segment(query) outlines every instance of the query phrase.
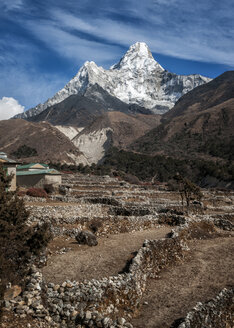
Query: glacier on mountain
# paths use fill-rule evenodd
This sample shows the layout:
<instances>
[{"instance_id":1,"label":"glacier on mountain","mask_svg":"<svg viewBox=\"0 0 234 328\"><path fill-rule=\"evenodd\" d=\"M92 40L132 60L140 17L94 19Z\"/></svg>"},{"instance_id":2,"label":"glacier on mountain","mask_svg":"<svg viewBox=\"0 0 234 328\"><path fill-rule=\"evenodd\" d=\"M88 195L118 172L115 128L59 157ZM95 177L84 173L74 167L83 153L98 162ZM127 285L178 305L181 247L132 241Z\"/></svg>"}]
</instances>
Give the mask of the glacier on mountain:
<instances>
[{"instance_id":1,"label":"glacier on mountain","mask_svg":"<svg viewBox=\"0 0 234 328\"><path fill-rule=\"evenodd\" d=\"M210 81L211 79L202 76L198 74L190 75L178 75L167 71L154 59L147 45L142 42L137 42L129 48L127 52L116 65L111 66L109 70L99 67L93 62L85 62L75 77L62 89L44 103L37 106L16 117L27 118L38 114L47 108L61 102L68 97L72 95L83 95L89 88L95 84L99 85L105 90L113 96L128 104L137 104L150 110L154 113L158 113L162 114L172 108L177 100L183 95L194 88Z\"/></svg>"}]
</instances>

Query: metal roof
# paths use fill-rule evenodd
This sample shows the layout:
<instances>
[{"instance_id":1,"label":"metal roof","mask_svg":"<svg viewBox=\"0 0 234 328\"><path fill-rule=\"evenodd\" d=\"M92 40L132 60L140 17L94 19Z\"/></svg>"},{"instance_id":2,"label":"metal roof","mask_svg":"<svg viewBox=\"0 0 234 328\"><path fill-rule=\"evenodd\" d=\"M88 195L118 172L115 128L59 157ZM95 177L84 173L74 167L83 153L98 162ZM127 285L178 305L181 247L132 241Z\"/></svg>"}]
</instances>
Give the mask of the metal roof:
<instances>
[{"instance_id":1,"label":"metal roof","mask_svg":"<svg viewBox=\"0 0 234 328\"><path fill-rule=\"evenodd\" d=\"M46 168L47 167L49 166L47 164L37 163L28 163L30 164L21 165L17 166L17 169L26 169L30 168L35 165L40 165Z\"/></svg>"},{"instance_id":2,"label":"metal roof","mask_svg":"<svg viewBox=\"0 0 234 328\"><path fill-rule=\"evenodd\" d=\"M18 176L35 175L43 174L52 175L60 175L62 174L58 171L53 169L44 169L46 170L42 170L28 171L17 171L16 174Z\"/></svg>"},{"instance_id":3,"label":"metal roof","mask_svg":"<svg viewBox=\"0 0 234 328\"><path fill-rule=\"evenodd\" d=\"M0 154L0 163L2 163L6 165L7 164L21 164L21 163L9 158L8 157L6 153L1 151Z\"/></svg>"},{"instance_id":4,"label":"metal roof","mask_svg":"<svg viewBox=\"0 0 234 328\"><path fill-rule=\"evenodd\" d=\"M7 158L4 154L3 157L0 153L0 162L3 163L9 163L16 164L18 163L14 160Z\"/></svg>"}]
</instances>

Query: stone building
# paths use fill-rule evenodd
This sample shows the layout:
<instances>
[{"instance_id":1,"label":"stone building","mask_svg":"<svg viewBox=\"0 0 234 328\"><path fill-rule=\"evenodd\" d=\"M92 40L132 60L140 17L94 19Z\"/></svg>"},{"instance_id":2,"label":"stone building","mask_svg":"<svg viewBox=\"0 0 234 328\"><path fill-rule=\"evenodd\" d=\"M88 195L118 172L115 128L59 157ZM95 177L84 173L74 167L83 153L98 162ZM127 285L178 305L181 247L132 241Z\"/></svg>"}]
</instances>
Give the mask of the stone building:
<instances>
[{"instance_id":1,"label":"stone building","mask_svg":"<svg viewBox=\"0 0 234 328\"><path fill-rule=\"evenodd\" d=\"M6 153L2 152L0 152L0 162L6 170L7 175L12 175L12 179L10 185L9 191L15 191L16 189L16 168L19 163L13 160L8 158Z\"/></svg>"},{"instance_id":2,"label":"stone building","mask_svg":"<svg viewBox=\"0 0 234 328\"><path fill-rule=\"evenodd\" d=\"M49 184L54 186L55 187L59 186L61 183L61 173L56 170L47 168L41 169L37 168L39 169L33 168L31 167L30 169L20 170L19 171L17 167L17 184L18 186L27 187L32 187L43 188L44 186Z\"/></svg>"}]
</instances>

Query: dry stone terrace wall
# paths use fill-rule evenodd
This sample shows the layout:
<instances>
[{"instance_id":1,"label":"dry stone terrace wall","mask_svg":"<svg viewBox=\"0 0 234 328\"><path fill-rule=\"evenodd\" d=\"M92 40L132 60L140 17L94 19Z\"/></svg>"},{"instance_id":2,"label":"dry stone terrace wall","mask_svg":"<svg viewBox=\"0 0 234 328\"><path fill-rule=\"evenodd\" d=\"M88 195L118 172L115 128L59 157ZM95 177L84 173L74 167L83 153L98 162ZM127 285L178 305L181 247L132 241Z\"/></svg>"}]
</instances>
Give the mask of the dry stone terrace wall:
<instances>
[{"instance_id":1,"label":"dry stone terrace wall","mask_svg":"<svg viewBox=\"0 0 234 328\"><path fill-rule=\"evenodd\" d=\"M86 203L68 206L27 206L30 212L29 224L36 222L49 222L54 236L62 235L66 235L74 238L78 231L86 229L92 230L91 225L98 225L98 231L95 233L99 236L102 235L146 229L158 226L157 212L153 209L149 210L148 208L141 207L113 207L112 205L94 204L86 204ZM126 215L117 215L122 213L120 209L122 209L123 214L128 214Z\"/></svg>"},{"instance_id":2,"label":"dry stone terrace wall","mask_svg":"<svg viewBox=\"0 0 234 328\"><path fill-rule=\"evenodd\" d=\"M96 177L94 176L86 177L78 175L72 176L66 174L63 178L64 187L66 195L55 195L51 197L51 201L61 202L61 206L57 205L51 206L43 201L43 206L28 205L30 213L29 224L36 222L49 222L55 236L64 235L74 237L79 229L89 229L94 220L100 224L96 235L103 235L112 233L127 232L151 228L157 226L158 215L157 214L159 207L167 206L167 202L164 198L160 198L159 192L153 189L148 190L143 186L133 186L109 177ZM112 190L111 194L121 190L123 196L103 196L103 190L106 186ZM79 187L86 195L84 196L71 196L71 191L75 188L79 191ZM70 207L69 205L64 206L62 202L72 203ZM91 192L87 196L86 191ZM93 196L94 190L97 195ZM27 201L32 200L27 197ZM33 199L34 203L38 199Z\"/></svg>"},{"instance_id":3,"label":"dry stone terrace wall","mask_svg":"<svg viewBox=\"0 0 234 328\"><path fill-rule=\"evenodd\" d=\"M175 323L173 327L176 328L221 328L225 328L223 327L229 328L233 327L234 319L234 308L233 304L234 292L234 288L227 289L225 288L216 297L205 303L199 303L195 306L193 310L189 312L179 325Z\"/></svg>"},{"instance_id":4,"label":"dry stone terrace wall","mask_svg":"<svg viewBox=\"0 0 234 328\"><path fill-rule=\"evenodd\" d=\"M171 210L166 212L162 211L158 215L157 207L144 206L140 204L132 206L126 205L118 206L106 205L105 203L111 203L109 198L102 198L102 204L88 204L84 202L79 204L63 206L63 205L50 206L45 204L44 206L27 206L30 211L29 224L36 222L48 222L55 237L62 235L74 238L79 230L92 230L94 228L97 236L104 236L104 235L148 229L159 226L159 224L182 225L187 221L195 222L204 221L211 222L219 228L230 231L233 231L233 224L230 216L223 218L219 216L205 215L195 215L185 216L176 210ZM174 214L174 212L179 214Z\"/></svg>"},{"instance_id":5,"label":"dry stone terrace wall","mask_svg":"<svg viewBox=\"0 0 234 328\"><path fill-rule=\"evenodd\" d=\"M143 245L133 259L128 271L127 272L116 276L95 280L79 282L75 281L66 281L60 285L56 285L52 283L45 284L40 273L33 269L31 275L28 279L26 285L26 289L21 298L16 301L10 302L7 305L15 310L17 314L31 314L36 317L45 318L51 325L56 324L60 327L78 327L82 328L93 327L132 327L128 321L139 307L141 299L146 287L148 277L157 277L160 271L178 261L182 260L188 249L186 241L191 234L191 230L197 228L186 221L186 224L173 230L172 238L167 238L159 240L145 241Z\"/></svg>"},{"instance_id":6,"label":"dry stone terrace wall","mask_svg":"<svg viewBox=\"0 0 234 328\"><path fill-rule=\"evenodd\" d=\"M182 261L188 249L186 240L191 236L192 230L197 228L192 224L186 222L184 226L173 228L172 238L167 238L155 241L145 241L143 245L134 258L127 272L119 275L98 280L94 279L90 281L76 282L66 281L60 285L56 285L52 283L44 284L42 275L34 268L31 273L26 282L26 289L22 296L13 301L7 302L6 306L13 309L18 315L30 314L35 317L47 320L49 327L55 326L60 327L82 328L93 327L109 327L130 328L133 326L128 322L134 313L139 307L141 299L146 287L148 277L156 277L162 269L178 261ZM200 305L188 315L180 328L187 328L204 327L208 323L208 327L226 327L223 324L230 321L230 294L225 292L222 297L206 305ZM197 326L197 320L202 324Z\"/></svg>"},{"instance_id":7,"label":"dry stone terrace wall","mask_svg":"<svg viewBox=\"0 0 234 328\"><path fill-rule=\"evenodd\" d=\"M102 177L96 176L85 176L77 174L75 175L63 175L63 183L69 190L70 195L74 195L77 197L84 197L88 195L96 197L100 197L104 196L106 197L115 195L115 199L119 199L125 202L129 198L136 199L136 201L139 201L139 196L141 199L140 201L148 203L156 197L158 199L165 195L165 192L158 190L160 189L156 186L133 185L123 181L119 181L118 179L107 176Z\"/></svg>"},{"instance_id":8,"label":"dry stone terrace wall","mask_svg":"<svg viewBox=\"0 0 234 328\"><path fill-rule=\"evenodd\" d=\"M133 185L108 176L100 177L99 176L72 174L65 174L62 178L62 187L64 194L50 196L51 200L56 202L87 203L100 203L102 198L107 199L113 199L121 205L126 203L134 205L134 204L160 208L161 207L173 206L177 207L180 206L180 196L175 192L168 192L159 186L143 185ZM226 213L234 213L234 192L210 191L203 190L204 196L203 202L205 207L209 213L221 211L225 210ZM31 201L35 202L35 199L26 197L27 202ZM45 202L45 199L40 199L40 201Z\"/></svg>"},{"instance_id":9,"label":"dry stone terrace wall","mask_svg":"<svg viewBox=\"0 0 234 328\"><path fill-rule=\"evenodd\" d=\"M126 272L116 276L95 280L79 282L75 281L66 281L60 285L44 282L40 272L34 271L28 279L25 293L15 302L6 304L20 314L28 313L38 317L45 318L51 326L56 324L60 327L77 327L81 328L94 327L132 327L129 321L134 312L138 309L141 299L146 287L148 277L157 277L160 271L174 263L182 260L188 249L186 239L189 235L190 221L201 221L212 222L223 229L232 230L233 226L229 219L225 222L216 216L206 215L199 215L186 217L181 213L173 213L172 208L179 208L178 198L175 193L170 194L171 198L167 198L167 192L139 186L131 186L108 177L96 177L68 176L63 178L67 188L67 195L55 195L52 200L57 202L61 200L61 205L50 205L43 201L42 206L27 206L30 211L29 225L35 222L50 222L54 236L63 235L74 237L79 229L90 229L90 225L96 221L101 222L96 235L133 231L155 227L160 223L162 224L181 225L172 231L171 238L162 239L157 241L146 241L132 261L126 268ZM106 192L107 196L103 196L104 186L108 186ZM232 204L224 203L231 208ZM74 203L64 205L63 202ZM170 212L166 211L169 206Z\"/></svg>"},{"instance_id":10,"label":"dry stone terrace wall","mask_svg":"<svg viewBox=\"0 0 234 328\"><path fill-rule=\"evenodd\" d=\"M58 286L52 283L44 284L42 278L41 274L34 269L26 284L26 290L20 299L15 303L8 304L19 314L28 313L36 317L44 318L49 322L57 323L61 327L75 327L77 323L79 327L133 327L127 321L138 308L145 289L148 277L157 276L162 269L182 259L187 249L185 242L186 241L178 236L168 239L163 239L156 241L146 241L140 249L137 255L133 260L128 271L119 275L99 280L95 280L80 282L72 281L74 282L67 281Z\"/></svg>"},{"instance_id":11,"label":"dry stone terrace wall","mask_svg":"<svg viewBox=\"0 0 234 328\"><path fill-rule=\"evenodd\" d=\"M61 205L52 206L43 203L43 206L28 206L30 213L29 223L32 223L36 221L46 221L51 223L52 229L55 235L59 235L63 234L74 237L78 229L88 229L93 220L97 220L102 223L96 235L102 235L106 234L132 231L151 228L157 225L157 205L149 203L150 198L146 197L143 202L125 202L124 198L108 197L98 197L83 197L76 199L72 198L73 204L70 206L64 206L61 202ZM63 198L66 201L70 196L55 196Z\"/></svg>"},{"instance_id":12,"label":"dry stone terrace wall","mask_svg":"<svg viewBox=\"0 0 234 328\"><path fill-rule=\"evenodd\" d=\"M99 281L93 280L74 286L70 282L66 282L62 285L66 289L69 302L73 301L74 307L77 311L77 315L76 320L86 327L115 327L118 323L118 317L123 317L127 318L133 314L139 306L149 276L155 276L165 267L183 258L185 251L184 243L179 237L172 239L164 239L157 241L149 241L145 242L130 266L129 272L113 277L105 278ZM60 285L59 289L51 285L49 302L56 302L60 297ZM109 317L109 322L104 326L102 317ZM80 304L77 309L75 303ZM61 313L56 310L57 316ZM59 317L54 317L55 320L59 320ZM59 290L59 292L54 292L54 289ZM62 294L65 290L62 287ZM86 295L82 299L82 295Z\"/></svg>"}]
</instances>

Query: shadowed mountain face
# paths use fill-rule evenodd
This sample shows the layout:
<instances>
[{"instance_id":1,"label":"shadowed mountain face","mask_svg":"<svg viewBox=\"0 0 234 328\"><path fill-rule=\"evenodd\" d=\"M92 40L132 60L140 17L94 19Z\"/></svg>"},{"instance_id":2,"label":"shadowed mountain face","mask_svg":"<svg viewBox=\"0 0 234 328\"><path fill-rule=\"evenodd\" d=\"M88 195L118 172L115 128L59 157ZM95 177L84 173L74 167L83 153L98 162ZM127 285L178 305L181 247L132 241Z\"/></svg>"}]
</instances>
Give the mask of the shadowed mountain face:
<instances>
[{"instance_id":1,"label":"shadowed mountain face","mask_svg":"<svg viewBox=\"0 0 234 328\"><path fill-rule=\"evenodd\" d=\"M172 110L165 114L162 119L162 123L156 128L152 130L132 145L132 149L149 154L161 153L168 154L179 157L186 157L197 156L211 159L220 158L230 160L234 160L234 71L230 71L223 74L207 84L198 87L181 97Z\"/></svg>"},{"instance_id":2,"label":"shadowed mountain face","mask_svg":"<svg viewBox=\"0 0 234 328\"><path fill-rule=\"evenodd\" d=\"M150 114L149 110L134 104L127 104L116 98L112 96L98 85L96 84L86 91L84 95L73 95L67 98L63 101L58 104L49 107L39 114L28 118L29 121L37 122L42 121L47 121L54 125L71 125L75 126L82 127L86 126L90 124L98 117L106 112L116 111L120 111L127 114L134 113Z\"/></svg>"},{"instance_id":3,"label":"shadowed mountain face","mask_svg":"<svg viewBox=\"0 0 234 328\"><path fill-rule=\"evenodd\" d=\"M38 155L28 158L23 155L21 159L25 162L35 162L39 161L43 162L66 163L75 164L82 160L82 155L66 136L48 123L47 122L37 123L33 123L20 119L15 119L13 120L8 120L0 121L0 150L6 152L10 158L12 153L17 151L18 147L25 145L35 150Z\"/></svg>"}]
</instances>

